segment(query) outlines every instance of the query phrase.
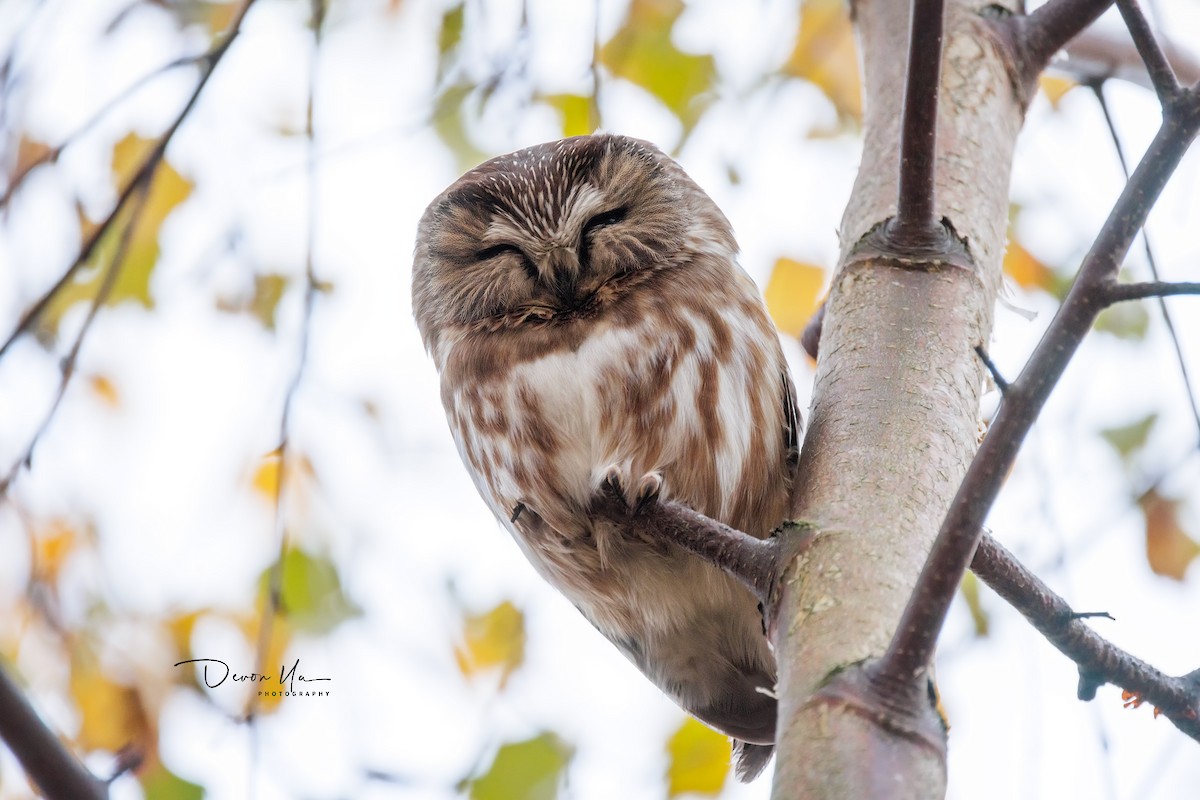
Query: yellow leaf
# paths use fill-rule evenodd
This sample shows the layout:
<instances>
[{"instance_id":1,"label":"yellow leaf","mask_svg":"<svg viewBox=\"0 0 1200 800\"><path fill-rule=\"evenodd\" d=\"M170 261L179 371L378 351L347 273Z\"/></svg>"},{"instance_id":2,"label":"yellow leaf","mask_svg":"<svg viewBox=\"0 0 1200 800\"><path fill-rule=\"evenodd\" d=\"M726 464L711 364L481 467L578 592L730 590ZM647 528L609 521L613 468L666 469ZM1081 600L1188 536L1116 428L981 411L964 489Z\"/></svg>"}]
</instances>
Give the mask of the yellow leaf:
<instances>
[{"instance_id":1,"label":"yellow leaf","mask_svg":"<svg viewBox=\"0 0 1200 800\"><path fill-rule=\"evenodd\" d=\"M483 614L465 616L463 621L462 642L455 647L455 656L460 670L466 677L472 677L485 670L499 668L501 672L501 687L505 685L509 675L523 663L526 638L523 613L510 601L505 601Z\"/></svg>"},{"instance_id":2,"label":"yellow leaf","mask_svg":"<svg viewBox=\"0 0 1200 800\"><path fill-rule=\"evenodd\" d=\"M1146 549L1149 566L1156 574L1182 581L1190 565L1200 553L1200 545L1183 528L1179 519L1179 501L1166 498L1152 489L1138 499L1146 520Z\"/></svg>"},{"instance_id":3,"label":"yellow leaf","mask_svg":"<svg viewBox=\"0 0 1200 800\"><path fill-rule=\"evenodd\" d=\"M254 665L253 672L268 675L268 681L247 683L251 693L247 700L247 711L253 710L260 713L269 713L275 711L284 699L281 690L287 690L286 685L280 683L281 670L285 665L287 650L291 643L292 629L286 617L280 613L274 613L270 620L270 639L262 662ZM243 616L240 621L240 626L257 659L262 626L266 623L266 595L260 595L257 613Z\"/></svg>"},{"instance_id":4,"label":"yellow leaf","mask_svg":"<svg viewBox=\"0 0 1200 800\"><path fill-rule=\"evenodd\" d=\"M684 8L682 0L633 0L625 22L612 39L601 48L600 60L613 74L640 86L656 97L689 129L698 119L704 97L711 88L715 75L713 56L684 53L674 46L671 35L674 25Z\"/></svg>"},{"instance_id":5,"label":"yellow leaf","mask_svg":"<svg viewBox=\"0 0 1200 800\"><path fill-rule=\"evenodd\" d=\"M562 129L563 136L567 137L587 134L592 132L592 100L588 96L569 94L548 95L542 99L561 114L563 122Z\"/></svg>"},{"instance_id":6,"label":"yellow leaf","mask_svg":"<svg viewBox=\"0 0 1200 800\"><path fill-rule=\"evenodd\" d=\"M862 110L860 81L856 46L848 11L849 5L842 0L805 0L801 8L799 33L793 50L783 67L784 73L804 79L819 87L834 105L841 117L860 121Z\"/></svg>"},{"instance_id":7,"label":"yellow leaf","mask_svg":"<svg viewBox=\"0 0 1200 800\"><path fill-rule=\"evenodd\" d=\"M1040 289L1051 291L1056 280L1054 272L1029 252L1015 238L1010 238L1003 262L1003 271L1021 287L1027 289Z\"/></svg>"},{"instance_id":8,"label":"yellow leaf","mask_svg":"<svg viewBox=\"0 0 1200 800\"><path fill-rule=\"evenodd\" d=\"M1071 79L1052 75L1042 74L1039 78L1039 87L1053 108L1057 109L1063 96L1078 84Z\"/></svg>"},{"instance_id":9,"label":"yellow leaf","mask_svg":"<svg viewBox=\"0 0 1200 800\"><path fill-rule=\"evenodd\" d=\"M119 394L113 382L107 377L103 375L93 375L88 380L88 385L101 401L111 408L115 408L119 406L120 400Z\"/></svg>"},{"instance_id":10,"label":"yellow leaf","mask_svg":"<svg viewBox=\"0 0 1200 800\"><path fill-rule=\"evenodd\" d=\"M765 291L765 297L768 310L777 328L782 332L794 337L799 336L819 305L819 294L825 279L825 271L819 266L786 258L781 258L776 261Z\"/></svg>"},{"instance_id":11,"label":"yellow leaf","mask_svg":"<svg viewBox=\"0 0 1200 800\"><path fill-rule=\"evenodd\" d=\"M71 524L61 519L54 519L47 523L37 531L35 536L34 565L35 578L48 582L56 579L63 564L71 553L75 550L80 538Z\"/></svg>"},{"instance_id":12,"label":"yellow leaf","mask_svg":"<svg viewBox=\"0 0 1200 800\"><path fill-rule=\"evenodd\" d=\"M264 456L253 477L252 484L255 490L271 503L275 502L279 489L280 476L281 470L280 451L277 449Z\"/></svg>"},{"instance_id":13,"label":"yellow leaf","mask_svg":"<svg viewBox=\"0 0 1200 800\"><path fill-rule=\"evenodd\" d=\"M111 680L100 669L94 657L85 653L73 657L69 686L71 695L81 718L77 742L84 751L99 750L115 752L128 745L142 743L149 726L138 693L134 689Z\"/></svg>"},{"instance_id":14,"label":"yellow leaf","mask_svg":"<svg viewBox=\"0 0 1200 800\"><path fill-rule=\"evenodd\" d=\"M990 625L990 620L988 612L983 606L980 594L980 586L978 580L973 572L968 571L964 574L960 584L960 590L969 610L973 622L974 632L977 637L985 637L989 635Z\"/></svg>"},{"instance_id":15,"label":"yellow leaf","mask_svg":"<svg viewBox=\"0 0 1200 800\"><path fill-rule=\"evenodd\" d=\"M720 793L728 775L730 764L730 746L727 738L697 721L688 717L667 742L667 750L669 761L667 774L668 784L668 796L673 798L686 793L691 793L715 796Z\"/></svg>"}]
</instances>

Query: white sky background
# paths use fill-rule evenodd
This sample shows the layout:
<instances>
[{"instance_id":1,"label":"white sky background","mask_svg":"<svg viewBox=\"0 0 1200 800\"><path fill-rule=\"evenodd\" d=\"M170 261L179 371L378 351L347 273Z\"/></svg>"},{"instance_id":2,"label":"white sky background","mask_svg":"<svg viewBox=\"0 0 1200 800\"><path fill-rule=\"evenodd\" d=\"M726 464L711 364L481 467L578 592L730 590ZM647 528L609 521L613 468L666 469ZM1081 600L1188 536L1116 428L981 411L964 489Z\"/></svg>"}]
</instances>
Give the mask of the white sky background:
<instances>
[{"instance_id":1,"label":"white sky background","mask_svg":"<svg viewBox=\"0 0 1200 800\"><path fill-rule=\"evenodd\" d=\"M661 798L665 740L683 716L531 570L474 492L445 427L434 373L410 316L409 275L416 223L426 203L457 176L456 160L426 126L441 4L414 0L389 17L382 2L347 0L330 13L317 83L317 274L336 288L317 300L308 364L294 410L291 447L312 459L320 484L289 507L300 542L333 555L349 595L366 612L321 641L299 642L293 651L309 672L334 678L329 701L289 702L260 725L255 760L249 732L183 690L167 699L161 749L169 767L219 798L256 797L442 798L455 796L454 783L498 744L552 728L577 747L567 798ZM246 607L276 548L271 508L250 489L250 474L277 442L282 396L296 364L301 308L298 290L283 299L274 336L249 317L215 312L216 297L248 289L254 272L302 274L307 224L306 140L277 131L302 131L311 43L306 3L261 0L167 155L197 189L164 226L152 313L131 305L102 310L81 352L79 373L110 377L122 403L109 410L77 379L13 495L39 517L94 514L100 563L80 566L64 613L78 620L89 591L102 591L116 610L154 616L197 606ZM1170 673L1200 667L1200 580L1178 584L1150 575L1143 552L1141 515L1129 500L1117 457L1094 433L1161 410L1144 466L1148 475L1194 452L1196 437L1164 330L1154 310L1146 345L1095 335L1086 343L1035 429L990 521L995 533L1081 610L1109 610L1118 622L1097 623L1105 635ZM974 641L964 609L957 605L944 635L938 679L951 720L951 797L1194 798L1200 781L1197 746L1147 710L1125 711L1111 686L1089 705L1074 700L1076 670L992 594L992 637ZM835 124L834 110L815 88L794 82L777 92L750 91L753 76L787 57L796 25L789 2L730 4L713 1L691 7L675 32L682 48L717 54L723 98L691 137L679 160L731 218L744 251L743 264L762 286L779 255L833 265L838 224L854 177L859 145L855 136L808 137ZM203 37L178 34L159 9L140 7L109 37L102 33L123 0L47 0L31 29L20 28L37 3L2 0L0 43L22 31L29 75L18 124L44 141L58 142L126 86L170 59L205 48ZM64 271L79 246L72 197L101 218L115 199L108 172L112 144L131 128L155 137L191 90L195 73L184 68L154 81L66 151L60 168L33 175L0 230L0 317L5 335L25 308ZM1018 150L1011 197L1027 208L1018 228L1023 243L1049 263L1077 263L1123 184L1094 100L1075 90L1056 114L1038 98ZM517 43L515 5L489 1L479 71L524 51L533 81L545 92L588 90L592 3L530 2L531 43ZM467 685L454 664L455 597L476 612L509 597L528 613L529 660L501 695L485 681ZM0 470L16 459L47 408L58 379L54 360L27 337L0 361ZM1197 279L1200 158L1193 154L1178 171L1150 224L1160 267L1166 279ZM559 136L557 115L501 95L477 132L480 147L498 153ZM641 90L615 82L604 85L604 127L674 147L680 125ZM1012 302L1039 312L1033 323L999 309L993 357L1014 376L1054 312L1050 298L1017 294ZM29 557L26 532L11 503L0 504L0 615L22 590ZM1112 85L1109 97L1130 153L1141 153L1157 125L1157 102L1142 89ZM69 732L77 721L51 696L66 674L32 641L21 665L56 724ZM249 668L254 657L237 631L215 623L198 627L193 649ZM141 641L133 625L119 632L108 655L133 673L159 669L160 643ZM1159 9L1177 43L1200 50L1200 14L1192 3L1164 2ZM1200 376L1200 314L1187 298L1171 302L1193 373ZM1193 457L1163 489L1191 500L1185 519L1200 531L1200 466ZM22 796L14 761L0 754L0 798ZM786 342L805 407L813 378L794 344ZM729 785L727 798L767 797L768 779L748 787ZM406 785L363 781L367 768L404 775ZM620 23L624 5L603 3L605 37ZM140 796L129 780L114 784L114 799ZM64 323L65 342L83 317L80 307ZM1147 277L1137 249L1129 262L1137 277ZM735 164L743 182L730 185L726 165Z\"/></svg>"}]
</instances>

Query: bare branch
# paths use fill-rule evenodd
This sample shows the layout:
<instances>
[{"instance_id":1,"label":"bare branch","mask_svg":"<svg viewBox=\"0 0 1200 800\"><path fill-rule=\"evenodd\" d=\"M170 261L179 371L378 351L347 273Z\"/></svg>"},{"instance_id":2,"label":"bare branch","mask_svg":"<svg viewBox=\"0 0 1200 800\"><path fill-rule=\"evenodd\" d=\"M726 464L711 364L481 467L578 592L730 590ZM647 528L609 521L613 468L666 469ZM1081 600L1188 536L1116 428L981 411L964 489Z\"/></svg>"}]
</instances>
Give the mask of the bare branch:
<instances>
[{"instance_id":1,"label":"bare branch","mask_svg":"<svg viewBox=\"0 0 1200 800\"><path fill-rule=\"evenodd\" d=\"M16 460L0 482L0 497L4 497L22 467L31 463L34 450L52 421L74 374L78 356L85 338L100 309L107 301L123 268L131 237L144 208L148 193L148 185L151 173L146 173L142 183L132 184L132 188L138 191L139 197L131 212L118 244L117 248L92 301L86 316L67 355L60 366L60 381L55 397L41 422L22 453Z\"/></svg>"},{"instance_id":2,"label":"bare branch","mask_svg":"<svg viewBox=\"0 0 1200 800\"><path fill-rule=\"evenodd\" d=\"M1133 283L1112 283L1105 288L1102 293L1102 300L1108 305L1119 302L1152 298L1158 298L1181 295L1195 295L1200 294L1200 282L1178 282L1148 281Z\"/></svg>"},{"instance_id":3,"label":"bare branch","mask_svg":"<svg viewBox=\"0 0 1200 800\"><path fill-rule=\"evenodd\" d=\"M1144 63L1126 30L1116 34L1089 28L1065 46L1066 59L1052 62L1047 69L1064 74L1084 83L1111 78L1119 79L1153 89ZM1182 83L1191 84L1200 79L1200 60L1166 40L1163 44L1163 49Z\"/></svg>"},{"instance_id":4,"label":"bare branch","mask_svg":"<svg viewBox=\"0 0 1200 800\"><path fill-rule=\"evenodd\" d=\"M86 121L72 132L56 146L48 149L37 158L24 165L18 173L13 176L9 184L0 195L0 208L7 206L12 196L36 167L56 161L65 149L91 129L114 109L146 85L167 72L180 67L212 60L216 47L202 54L178 58L142 76L107 102ZM118 202L118 210L122 203Z\"/></svg>"},{"instance_id":5,"label":"bare branch","mask_svg":"<svg viewBox=\"0 0 1200 800\"><path fill-rule=\"evenodd\" d=\"M1081 676L1081 699L1091 699L1096 685L1107 682L1137 693L1158 708L1184 733L1200 742L1200 681L1189 677L1172 677L1161 672L1110 643L1085 624L1064 599L1057 595L991 536L984 533L971 564L972 571L1026 618L1053 645L1078 665Z\"/></svg>"},{"instance_id":6,"label":"bare branch","mask_svg":"<svg viewBox=\"0 0 1200 800\"><path fill-rule=\"evenodd\" d=\"M147 180L164 157L166 148L180 126L190 113L217 65L239 33L243 19L254 0L243 0L242 4L220 42L213 50L207 60L207 65L190 97L172 123L161 136L137 170L127 186L121 190L115 207L86 241L74 261L52 287L44 293L22 317L13 331L0 348L0 358L19 337L28 332L56 294L71 281L88 260L100 240L110 227L139 184Z\"/></svg>"},{"instance_id":7,"label":"bare branch","mask_svg":"<svg viewBox=\"0 0 1200 800\"><path fill-rule=\"evenodd\" d=\"M1171 314L1163 297L1159 295L1157 303L1174 350L1176 358L1195 424L1200 432L1200 403L1197 398L1187 361ZM1102 81L1092 85L1093 92L1098 101L1126 180L1128 181L1130 173L1127 159L1106 101ZM1154 281L1161 281L1148 231L1142 230L1142 240L1149 270Z\"/></svg>"},{"instance_id":8,"label":"bare branch","mask_svg":"<svg viewBox=\"0 0 1200 800\"><path fill-rule=\"evenodd\" d=\"M1113 0L1051 0L1027 16L1016 16L1007 21L1009 31L1014 35L1016 52L1020 61L1018 72L1025 84L1030 87L1041 72L1059 50L1091 24L1112 4Z\"/></svg>"},{"instance_id":9,"label":"bare branch","mask_svg":"<svg viewBox=\"0 0 1200 800\"><path fill-rule=\"evenodd\" d=\"M297 364L286 391L280 419L279 442L277 449L279 475L275 485L274 506L274 529L279 544L277 558L270 568L268 578L268 595L260 623L255 662L259 672L266 673L275 616L282 612L283 567L289 544L283 498L287 475L287 460L290 441L290 425L294 401L307 365L313 310L318 286L314 265L315 238L318 215L314 123L314 105L318 63L325 12L325 0L312 0L313 51L309 64L306 126L308 178L307 236L305 266L305 284ZM258 695L252 693L246 718L253 718L257 710Z\"/></svg>"},{"instance_id":10,"label":"bare branch","mask_svg":"<svg viewBox=\"0 0 1200 800\"><path fill-rule=\"evenodd\" d=\"M49 729L8 674L6 669L0 664L0 735L38 789L52 800L106 800L108 793L105 784L89 773L86 769L62 744L54 732Z\"/></svg>"},{"instance_id":11,"label":"bare branch","mask_svg":"<svg viewBox=\"0 0 1200 800\"><path fill-rule=\"evenodd\" d=\"M1165 107L1171 104L1181 88L1163 50L1155 39L1148 22L1135 0L1116 0L1117 5L1138 51L1144 63L1158 97Z\"/></svg>"},{"instance_id":12,"label":"bare branch","mask_svg":"<svg viewBox=\"0 0 1200 800\"><path fill-rule=\"evenodd\" d=\"M1023 371L1004 394L998 413L957 492L884 658L885 670L909 675L928 664L949 606L981 535L983 519L990 509L1024 439L1062 372L1103 308L1105 286L1114 283L1119 266L1165 184L1200 129L1200 99L1189 93L1184 98L1189 104L1184 113L1167 117L1136 172L1131 178L1081 266L1078 277Z\"/></svg>"},{"instance_id":13,"label":"bare branch","mask_svg":"<svg viewBox=\"0 0 1200 800\"><path fill-rule=\"evenodd\" d=\"M776 539L761 540L694 511L674 501L648 503L642 508L631 512L624 499L606 487L594 501L593 510L599 516L627 529L630 535L657 541L669 541L694 554L742 582L764 605L768 604L774 579L779 550Z\"/></svg>"},{"instance_id":14,"label":"bare branch","mask_svg":"<svg viewBox=\"0 0 1200 800\"><path fill-rule=\"evenodd\" d=\"M905 94L902 117L901 146L901 165L898 186L897 214L891 232L900 246L910 239L922 243L931 236L935 238L946 235L934 217L935 185L934 181L938 100L943 41L944 15L944 0L914 0L910 22Z\"/></svg>"}]
</instances>

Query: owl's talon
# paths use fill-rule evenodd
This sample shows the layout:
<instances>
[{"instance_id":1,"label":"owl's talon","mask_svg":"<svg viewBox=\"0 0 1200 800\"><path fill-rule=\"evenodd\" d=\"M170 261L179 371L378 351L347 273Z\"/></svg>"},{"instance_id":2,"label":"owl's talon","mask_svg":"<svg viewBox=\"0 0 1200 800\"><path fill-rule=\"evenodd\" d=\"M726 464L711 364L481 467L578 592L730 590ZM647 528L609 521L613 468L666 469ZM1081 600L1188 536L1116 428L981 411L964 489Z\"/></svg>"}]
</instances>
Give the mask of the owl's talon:
<instances>
[{"instance_id":1,"label":"owl's talon","mask_svg":"<svg viewBox=\"0 0 1200 800\"><path fill-rule=\"evenodd\" d=\"M636 502L633 509L635 513L640 512L650 505L657 502L663 487L663 476L657 472L651 472L644 475L639 482Z\"/></svg>"},{"instance_id":2,"label":"owl's talon","mask_svg":"<svg viewBox=\"0 0 1200 800\"><path fill-rule=\"evenodd\" d=\"M609 494L616 498L623 505L628 507L627 495L624 486L624 480L622 472L617 465L612 465L607 468L601 483L603 488L607 490Z\"/></svg>"}]
</instances>

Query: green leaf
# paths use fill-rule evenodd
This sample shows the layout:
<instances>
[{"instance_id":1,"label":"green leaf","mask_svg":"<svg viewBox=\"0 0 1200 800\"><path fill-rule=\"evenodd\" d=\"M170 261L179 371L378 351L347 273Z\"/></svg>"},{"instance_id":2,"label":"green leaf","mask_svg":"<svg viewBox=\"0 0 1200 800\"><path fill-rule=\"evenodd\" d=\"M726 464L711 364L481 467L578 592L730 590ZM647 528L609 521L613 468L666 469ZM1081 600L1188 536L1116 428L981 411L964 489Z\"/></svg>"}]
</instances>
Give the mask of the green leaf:
<instances>
[{"instance_id":1,"label":"green leaf","mask_svg":"<svg viewBox=\"0 0 1200 800\"><path fill-rule=\"evenodd\" d=\"M561 777L573 754L573 749L554 734L548 732L528 740L507 744L501 747L486 774L469 781L469 795L472 800L553 800L558 797Z\"/></svg>"},{"instance_id":2,"label":"green leaf","mask_svg":"<svg viewBox=\"0 0 1200 800\"><path fill-rule=\"evenodd\" d=\"M439 77L443 76L449 68L451 58L461 42L464 24L465 4L460 2L446 11L443 15L438 36L439 65L438 72Z\"/></svg>"},{"instance_id":3,"label":"green leaf","mask_svg":"<svg viewBox=\"0 0 1200 800\"><path fill-rule=\"evenodd\" d=\"M720 793L728 776L730 764L730 744L727 738L689 716L667 742L669 762L667 773L668 785L668 796L673 798L688 793L714 796Z\"/></svg>"},{"instance_id":4,"label":"green leaf","mask_svg":"<svg viewBox=\"0 0 1200 800\"><path fill-rule=\"evenodd\" d=\"M285 553L282 570L282 609L294 629L317 635L327 633L348 618L361 614L361 610L350 601L343 592L336 568L327 558L315 556L296 547ZM270 567L260 577L260 585L265 591L270 573Z\"/></svg>"},{"instance_id":5,"label":"green leaf","mask_svg":"<svg viewBox=\"0 0 1200 800\"><path fill-rule=\"evenodd\" d=\"M463 83L447 87L436 99L432 120L435 131L456 157L460 171L466 171L489 157L473 143L467 131L465 108L476 87Z\"/></svg>"},{"instance_id":6,"label":"green leaf","mask_svg":"<svg viewBox=\"0 0 1200 800\"><path fill-rule=\"evenodd\" d=\"M1157 419L1157 412L1150 414L1143 418L1127 425L1101 430L1100 434L1118 453L1123 459L1127 460L1145 446L1149 434Z\"/></svg>"},{"instance_id":7,"label":"green leaf","mask_svg":"<svg viewBox=\"0 0 1200 800\"><path fill-rule=\"evenodd\" d=\"M690 130L703 110L705 95L710 91L715 77L714 61L712 55L698 55L681 52L672 42L671 31L683 8L682 0L633 0L625 23L612 39L603 46L600 55L601 63L614 74L644 88L661 101Z\"/></svg>"},{"instance_id":8,"label":"green leaf","mask_svg":"<svg viewBox=\"0 0 1200 800\"><path fill-rule=\"evenodd\" d=\"M1104 332L1126 340L1143 340L1148 330L1149 316L1143 304L1126 302L1111 306L1100 313L1095 324L1095 330Z\"/></svg>"},{"instance_id":9,"label":"green leaf","mask_svg":"<svg viewBox=\"0 0 1200 800\"><path fill-rule=\"evenodd\" d=\"M990 627L990 617L987 611L983 606L980 593L979 582L974 573L968 571L964 574L960 584L960 590L969 610L973 623L975 636L982 638L989 635Z\"/></svg>"},{"instance_id":10,"label":"green leaf","mask_svg":"<svg viewBox=\"0 0 1200 800\"><path fill-rule=\"evenodd\" d=\"M157 763L154 768L142 774L141 781L144 800L201 800L204 795L203 787L185 780L167 769L163 764Z\"/></svg>"}]
</instances>

